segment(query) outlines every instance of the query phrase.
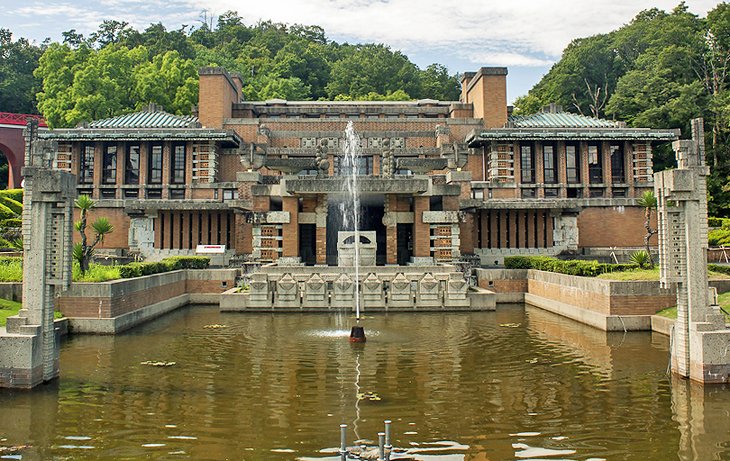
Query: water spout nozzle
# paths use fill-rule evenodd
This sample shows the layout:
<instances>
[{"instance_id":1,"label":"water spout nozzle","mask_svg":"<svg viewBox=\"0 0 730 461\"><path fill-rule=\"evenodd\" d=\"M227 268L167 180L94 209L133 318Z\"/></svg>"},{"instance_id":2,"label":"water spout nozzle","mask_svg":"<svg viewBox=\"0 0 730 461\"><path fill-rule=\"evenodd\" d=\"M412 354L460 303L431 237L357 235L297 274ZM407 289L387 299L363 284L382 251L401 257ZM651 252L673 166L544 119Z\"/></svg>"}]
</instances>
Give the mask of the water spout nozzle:
<instances>
[{"instance_id":1,"label":"water spout nozzle","mask_svg":"<svg viewBox=\"0 0 730 461\"><path fill-rule=\"evenodd\" d=\"M366 339L364 327L357 325L352 327L350 335L350 342L357 343L365 343Z\"/></svg>"}]
</instances>

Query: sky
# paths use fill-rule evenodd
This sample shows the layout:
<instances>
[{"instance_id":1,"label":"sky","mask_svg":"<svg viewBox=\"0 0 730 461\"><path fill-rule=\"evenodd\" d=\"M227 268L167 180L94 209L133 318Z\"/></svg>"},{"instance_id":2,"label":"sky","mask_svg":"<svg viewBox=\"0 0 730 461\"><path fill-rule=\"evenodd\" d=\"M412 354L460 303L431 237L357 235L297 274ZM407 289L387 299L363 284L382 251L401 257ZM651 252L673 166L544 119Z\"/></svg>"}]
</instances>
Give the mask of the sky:
<instances>
[{"instance_id":1,"label":"sky","mask_svg":"<svg viewBox=\"0 0 730 461\"><path fill-rule=\"evenodd\" d=\"M432 62L446 65L452 73L474 71L483 66L505 66L509 68L508 95L510 102L527 92L560 58L561 52L573 39L611 31L629 22L639 11L655 7L669 11L678 4L679 0L462 0L456 1L438 0L139 0L0 0L0 27L9 28L16 38L23 37L40 42L47 37L60 42L62 31L73 29L88 35L105 19L125 20L140 31L152 23L162 22L168 29L175 29L184 24L199 28L205 15L214 17L228 10L236 11L250 26L261 20L322 26L330 40L350 43L371 42L384 43L402 52L423 69ZM685 0L691 12L703 16L717 5L718 1L700 0Z\"/></svg>"}]
</instances>

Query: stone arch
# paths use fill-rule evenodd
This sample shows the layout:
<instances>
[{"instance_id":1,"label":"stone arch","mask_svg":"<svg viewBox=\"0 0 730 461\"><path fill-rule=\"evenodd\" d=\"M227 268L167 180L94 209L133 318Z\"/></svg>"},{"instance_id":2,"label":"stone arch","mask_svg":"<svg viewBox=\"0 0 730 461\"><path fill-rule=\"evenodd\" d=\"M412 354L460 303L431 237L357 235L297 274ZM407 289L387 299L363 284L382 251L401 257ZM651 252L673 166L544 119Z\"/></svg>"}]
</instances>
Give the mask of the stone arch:
<instances>
[{"instance_id":1,"label":"stone arch","mask_svg":"<svg viewBox=\"0 0 730 461\"><path fill-rule=\"evenodd\" d=\"M18 152L18 146L15 146L15 150L5 143L0 142L0 153L7 160L8 166L8 174L7 183L9 189L21 187L21 179L22 181L21 171L24 161L23 151ZM22 136L20 139L22 146Z\"/></svg>"}]
</instances>

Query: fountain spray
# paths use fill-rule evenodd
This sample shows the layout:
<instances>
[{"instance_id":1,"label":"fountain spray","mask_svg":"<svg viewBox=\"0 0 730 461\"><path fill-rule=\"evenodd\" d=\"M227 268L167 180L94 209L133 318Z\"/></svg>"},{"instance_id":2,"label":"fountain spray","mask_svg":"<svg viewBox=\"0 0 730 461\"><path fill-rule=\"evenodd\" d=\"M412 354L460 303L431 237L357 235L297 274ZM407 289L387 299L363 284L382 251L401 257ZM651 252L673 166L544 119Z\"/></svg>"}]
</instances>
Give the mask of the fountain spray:
<instances>
[{"instance_id":1,"label":"fountain spray","mask_svg":"<svg viewBox=\"0 0 730 461\"><path fill-rule=\"evenodd\" d=\"M351 221L354 233L354 244L355 296L356 325L351 328L350 342L366 342L364 328L359 325L360 319L360 299L359 276L360 252L360 197L357 180L358 176L359 159L361 151L359 135L355 132L353 122L349 121L345 130L344 149L344 156L342 162L342 171L347 175L346 186L349 199L343 209L344 220L348 225Z\"/></svg>"}]
</instances>

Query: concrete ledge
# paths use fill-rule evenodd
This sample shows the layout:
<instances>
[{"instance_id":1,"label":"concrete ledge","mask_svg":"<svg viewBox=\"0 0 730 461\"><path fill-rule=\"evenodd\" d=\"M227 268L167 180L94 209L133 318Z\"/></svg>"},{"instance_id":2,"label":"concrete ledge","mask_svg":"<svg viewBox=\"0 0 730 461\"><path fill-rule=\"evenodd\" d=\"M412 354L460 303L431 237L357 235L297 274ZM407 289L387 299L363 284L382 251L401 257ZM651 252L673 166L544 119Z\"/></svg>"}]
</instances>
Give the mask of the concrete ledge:
<instances>
[{"instance_id":1,"label":"concrete ledge","mask_svg":"<svg viewBox=\"0 0 730 461\"><path fill-rule=\"evenodd\" d=\"M672 319L662 316L657 315L653 315L651 318L651 327L652 331L669 336L671 335L671 332L675 324L676 320Z\"/></svg>"},{"instance_id":2,"label":"concrete ledge","mask_svg":"<svg viewBox=\"0 0 730 461\"><path fill-rule=\"evenodd\" d=\"M496 310L496 304L497 302L495 293L492 291L477 287L472 287L467 292L467 296L470 302L470 310L477 310L492 311Z\"/></svg>"},{"instance_id":3,"label":"concrete ledge","mask_svg":"<svg viewBox=\"0 0 730 461\"><path fill-rule=\"evenodd\" d=\"M69 324L69 331L74 334L79 333L102 334L114 334L122 332L131 328L139 324L153 319L188 304L190 300L189 294L184 294L113 318L92 318L72 317L68 318Z\"/></svg>"},{"instance_id":4,"label":"concrete ledge","mask_svg":"<svg viewBox=\"0 0 730 461\"><path fill-rule=\"evenodd\" d=\"M531 305L569 318L604 331L645 331L651 329L651 321L650 316L642 315L611 316L588 310L572 305L526 293L524 297L526 303Z\"/></svg>"}]
</instances>

